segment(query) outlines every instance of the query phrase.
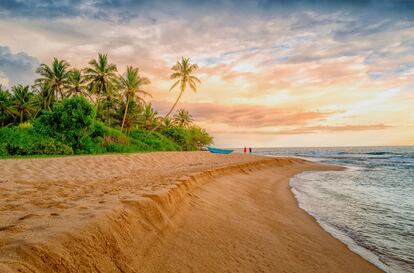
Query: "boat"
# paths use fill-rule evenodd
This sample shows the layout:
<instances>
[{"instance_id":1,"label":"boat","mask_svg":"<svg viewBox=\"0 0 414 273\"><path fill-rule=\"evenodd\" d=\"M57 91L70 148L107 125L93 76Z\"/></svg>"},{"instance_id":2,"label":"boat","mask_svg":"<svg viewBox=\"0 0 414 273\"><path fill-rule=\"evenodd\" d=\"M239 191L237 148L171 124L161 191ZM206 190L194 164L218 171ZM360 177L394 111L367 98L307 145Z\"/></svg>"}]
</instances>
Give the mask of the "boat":
<instances>
[{"instance_id":1,"label":"boat","mask_svg":"<svg viewBox=\"0 0 414 273\"><path fill-rule=\"evenodd\" d=\"M233 152L235 150L226 149L222 149L210 147L207 147L208 151L212 153L225 154L229 154Z\"/></svg>"}]
</instances>

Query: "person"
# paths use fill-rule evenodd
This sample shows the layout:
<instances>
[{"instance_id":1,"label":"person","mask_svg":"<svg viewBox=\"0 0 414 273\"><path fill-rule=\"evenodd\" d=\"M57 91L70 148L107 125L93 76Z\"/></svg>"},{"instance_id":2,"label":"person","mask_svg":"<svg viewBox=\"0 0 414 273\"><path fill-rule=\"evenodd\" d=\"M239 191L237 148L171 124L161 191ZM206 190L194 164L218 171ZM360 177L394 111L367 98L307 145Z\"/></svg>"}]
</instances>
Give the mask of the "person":
<instances>
[{"instance_id":1,"label":"person","mask_svg":"<svg viewBox=\"0 0 414 273\"><path fill-rule=\"evenodd\" d=\"M252 154L252 149L253 148L249 147L249 153Z\"/></svg>"},{"instance_id":2,"label":"person","mask_svg":"<svg viewBox=\"0 0 414 273\"><path fill-rule=\"evenodd\" d=\"M246 146L245 148L244 146L244 154L246 154L247 150Z\"/></svg>"}]
</instances>

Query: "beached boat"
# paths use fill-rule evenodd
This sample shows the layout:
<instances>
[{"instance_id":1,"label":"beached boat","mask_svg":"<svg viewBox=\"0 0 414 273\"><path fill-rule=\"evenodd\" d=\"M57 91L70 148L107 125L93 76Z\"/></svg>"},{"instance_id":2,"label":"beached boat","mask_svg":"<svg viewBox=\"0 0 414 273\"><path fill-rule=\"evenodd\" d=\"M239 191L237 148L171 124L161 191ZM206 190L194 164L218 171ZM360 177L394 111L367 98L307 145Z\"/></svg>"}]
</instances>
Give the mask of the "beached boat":
<instances>
[{"instance_id":1,"label":"beached boat","mask_svg":"<svg viewBox=\"0 0 414 273\"><path fill-rule=\"evenodd\" d=\"M208 151L214 153L225 154L229 154L233 152L235 150L225 149L220 149L211 147L207 147Z\"/></svg>"}]
</instances>

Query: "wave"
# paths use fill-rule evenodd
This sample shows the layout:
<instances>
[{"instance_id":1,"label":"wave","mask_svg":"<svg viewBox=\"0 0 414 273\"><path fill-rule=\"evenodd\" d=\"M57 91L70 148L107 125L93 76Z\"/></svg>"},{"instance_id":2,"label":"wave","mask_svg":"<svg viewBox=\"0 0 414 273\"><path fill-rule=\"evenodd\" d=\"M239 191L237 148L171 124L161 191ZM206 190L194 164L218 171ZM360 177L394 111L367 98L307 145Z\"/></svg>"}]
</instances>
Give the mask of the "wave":
<instances>
[{"instance_id":1,"label":"wave","mask_svg":"<svg viewBox=\"0 0 414 273\"><path fill-rule=\"evenodd\" d=\"M352 234L351 230L345 227L341 227L330 222L319 215L314 211L313 211L305 205L304 197L309 198L310 194L302 190L297 186L295 182L300 180L307 179L302 175L312 175L312 172L305 172L291 178L290 186L293 193L298 203L299 207L313 217L320 226L334 237L346 244L348 248L376 266L382 270L386 272L391 272L389 268L382 260L380 256L376 254L373 250L375 247L367 244L364 241L356 239Z\"/></svg>"}]
</instances>

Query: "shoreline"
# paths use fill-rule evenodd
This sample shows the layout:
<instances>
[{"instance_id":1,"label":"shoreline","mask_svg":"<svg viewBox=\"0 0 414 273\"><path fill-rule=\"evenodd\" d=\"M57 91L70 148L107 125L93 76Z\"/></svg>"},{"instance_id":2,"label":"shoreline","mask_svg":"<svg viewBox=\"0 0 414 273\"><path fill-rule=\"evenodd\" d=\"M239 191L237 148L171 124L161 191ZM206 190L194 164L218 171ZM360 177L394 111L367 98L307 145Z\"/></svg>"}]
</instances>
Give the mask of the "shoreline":
<instances>
[{"instance_id":1,"label":"shoreline","mask_svg":"<svg viewBox=\"0 0 414 273\"><path fill-rule=\"evenodd\" d=\"M235 219L238 224L231 226L235 234L244 234L242 238L256 240L270 227L268 240L274 240L271 248L267 249L266 240L252 246L263 249L251 252L251 248L244 249L253 256L240 260L237 269L248 273L252 266L261 260L264 271L271 272L275 262L273 258L286 260L285 267L297 272L354 272L338 270L342 268L351 269L340 258L352 259L357 265L365 268L364 272L382 272L350 250L341 242L322 229L314 218L300 208L289 186L289 180L294 174L307 170L324 170L337 167L322 165L298 159L284 158L269 158L243 155L219 156L203 152L190 153L167 153L127 155L114 155L110 158L90 157L63 159L42 159L18 161L0 161L6 178L0 185L7 190L0 198L8 198L8 203L1 210L16 210L0 219L0 269L5 272L28 271L32 268L47 272L59 271L64 272L82 271L133 272L138 269L144 272L156 272L160 265L165 269L178 266L182 272L189 272L198 266L213 272L218 263L208 257L216 246L211 244L203 245L203 237L198 237L197 233L205 235L218 244L224 244L222 250L228 258L237 260L246 254L227 247L236 245L243 250L251 241L235 240L222 224L210 220L206 222L214 232L200 228L196 233L192 233L201 219L209 213L201 213L204 209L216 218ZM169 246L175 255L202 252L202 256L188 264L170 264ZM40 190L51 194L31 196L32 207L19 206L12 197L22 191L30 192L30 186L33 194ZM270 223L262 223L261 218L253 219L249 213L241 219L242 211L264 211L277 204L278 211L267 210ZM234 205L229 198L241 199L249 199L252 204L236 203L240 210L234 215ZM250 181L259 177L268 192L259 193L262 189ZM316 265L296 255L311 255L310 259L315 256L320 257ZM193 236L195 240L180 252L178 244L186 246L187 238ZM57 196L61 199L44 204L37 202ZM223 261L222 268L235 266L233 262ZM315 243L325 244L319 252L315 252ZM333 257L328 248L342 254ZM282 253L274 247L286 248L286 242L288 247ZM59 213L49 212L50 208L63 211ZM269 196L278 196L275 201L269 201ZM46 168L54 164L55 169L51 170ZM17 178L11 177L19 170ZM223 236L213 237L223 231ZM36 171L42 166L47 170ZM211 212L211 205L218 206ZM252 192L257 198L250 199ZM243 227L251 224L251 229ZM257 228L258 233L252 233Z\"/></svg>"},{"instance_id":2,"label":"shoreline","mask_svg":"<svg viewBox=\"0 0 414 273\"><path fill-rule=\"evenodd\" d=\"M357 243L354 239L345 233L344 231L337 228L322 220L319 215L309 210L302 201L298 195L298 190L291 184L296 178L298 176L305 175L306 171L296 175L291 178L289 183L294 196L298 204L299 209L300 208L308 214L311 215L321 228L327 232L332 236L337 239L343 243L353 252L357 254L383 271L388 273L389 269L388 266L382 262L379 256L373 252ZM346 167L345 171L354 167Z\"/></svg>"}]
</instances>

